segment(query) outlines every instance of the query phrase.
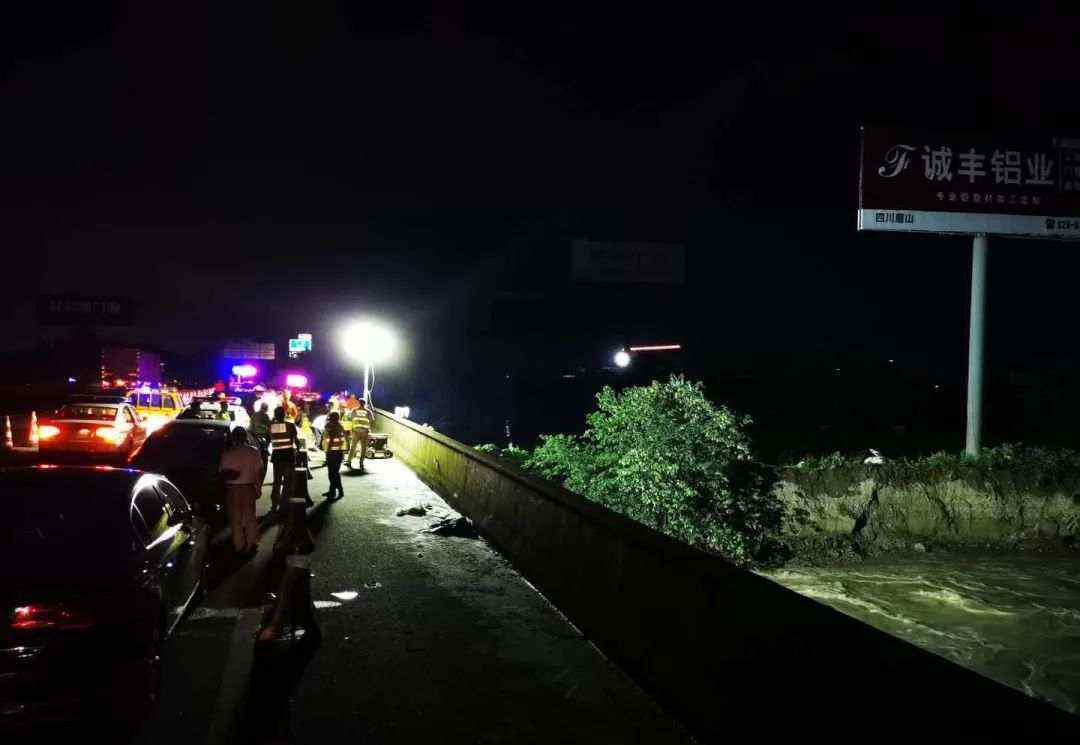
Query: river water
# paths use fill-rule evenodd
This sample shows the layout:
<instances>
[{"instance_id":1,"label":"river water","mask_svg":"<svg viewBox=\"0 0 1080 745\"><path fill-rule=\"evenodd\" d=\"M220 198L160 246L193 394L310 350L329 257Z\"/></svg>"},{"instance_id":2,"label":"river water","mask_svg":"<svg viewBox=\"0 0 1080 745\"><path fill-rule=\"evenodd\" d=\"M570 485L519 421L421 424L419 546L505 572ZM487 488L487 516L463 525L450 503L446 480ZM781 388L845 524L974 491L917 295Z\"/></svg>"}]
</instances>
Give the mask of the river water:
<instances>
[{"instance_id":1,"label":"river water","mask_svg":"<svg viewBox=\"0 0 1080 745\"><path fill-rule=\"evenodd\" d=\"M1007 685L1073 713L1080 711L1080 558L1029 556L980 558L930 555L902 561L875 560L848 567L783 569L763 573L784 586Z\"/></svg>"}]
</instances>

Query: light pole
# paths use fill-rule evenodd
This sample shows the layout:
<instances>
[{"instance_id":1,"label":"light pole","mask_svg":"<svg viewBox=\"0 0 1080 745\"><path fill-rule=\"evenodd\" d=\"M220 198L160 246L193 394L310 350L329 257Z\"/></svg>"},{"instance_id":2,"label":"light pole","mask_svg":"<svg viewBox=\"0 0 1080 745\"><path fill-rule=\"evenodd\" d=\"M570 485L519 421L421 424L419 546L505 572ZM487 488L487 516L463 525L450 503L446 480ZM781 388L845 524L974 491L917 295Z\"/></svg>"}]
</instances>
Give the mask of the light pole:
<instances>
[{"instance_id":1,"label":"light pole","mask_svg":"<svg viewBox=\"0 0 1080 745\"><path fill-rule=\"evenodd\" d=\"M343 331L341 337L341 345L346 356L363 365L364 371L363 392L365 403L372 407L371 392L374 382L374 366L389 360L394 356L397 346L396 339L385 327L370 321L360 321L347 326Z\"/></svg>"}]
</instances>

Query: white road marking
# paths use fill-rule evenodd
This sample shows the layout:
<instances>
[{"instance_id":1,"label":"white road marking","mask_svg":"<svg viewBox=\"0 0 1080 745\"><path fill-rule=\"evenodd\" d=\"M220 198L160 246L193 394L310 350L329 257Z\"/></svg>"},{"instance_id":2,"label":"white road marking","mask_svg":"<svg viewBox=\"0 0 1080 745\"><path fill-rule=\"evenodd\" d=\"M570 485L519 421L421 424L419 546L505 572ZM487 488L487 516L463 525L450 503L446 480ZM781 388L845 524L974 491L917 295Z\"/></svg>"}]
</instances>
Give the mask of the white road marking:
<instances>
[{"instance_id":1,"label":"white road marking","mask_svg":"<svg viewBox=\"0 0 1080 745\"><path fill-rule=\"evenodd\" d=\"M218 699L216 703L212 722L208 732L206 742L210 745L225 743L232 731L238 709L246 692L254 658L255 634L261 620L262 608L238 609L217 609L219 615L228 616L230 611L236 611L237 621L228 650Z\"/></svg>"}]
</instances>

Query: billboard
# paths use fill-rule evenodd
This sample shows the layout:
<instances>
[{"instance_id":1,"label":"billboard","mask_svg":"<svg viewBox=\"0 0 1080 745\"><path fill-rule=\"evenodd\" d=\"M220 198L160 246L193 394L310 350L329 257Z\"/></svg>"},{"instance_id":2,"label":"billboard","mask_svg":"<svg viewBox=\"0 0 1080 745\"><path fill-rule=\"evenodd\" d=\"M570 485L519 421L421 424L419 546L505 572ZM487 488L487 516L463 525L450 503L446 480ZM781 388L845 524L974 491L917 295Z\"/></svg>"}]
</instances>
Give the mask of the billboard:
<instances>
[{"instance_id":1,"label":"billboard","mask_svg":"<svg viewBox=\"0 0 1080 745\"><path fill-rule=\"evenodd\" d=\"M674 244L631 242L601 242L578 240L572 243L571 282L581 284L646 284L681 285L685 283L685 250L682 245Z\"/></svg>"},{"instance_id":2,"label":"billboard","mask_svg":"<svg viewBox=\"0 0 1080 745\"><path fill-rule=\"evenodd\" d=\"M239 359L248 360L253 359L274 360L276 356L274 343L270 343L247 341L226 342L221 356L227 359Z\"/></svg>"},{"instance_id":3,"label":"billboard","mask_svg":"<svg viewBox=\"0 0 1080 745\"><path fill-rule=\"evenodd\" d=\"M39 295L38 302L38 321L46 325L130 325L132 321L132 305L129 299L118 297L93 296L66 294Z\"/></svg>"},{"instance_id":4,"label":"billboard","mask_svg":"<svg viewBox=\"0 0 1080 745\"><path fill-rule=\"evenodd\" d=\"M1080 239L1080 140L1046 135L937 134L862 127L857 229L872 231L1005 235L1059 239Z\"/></svg>"}]
</instances>

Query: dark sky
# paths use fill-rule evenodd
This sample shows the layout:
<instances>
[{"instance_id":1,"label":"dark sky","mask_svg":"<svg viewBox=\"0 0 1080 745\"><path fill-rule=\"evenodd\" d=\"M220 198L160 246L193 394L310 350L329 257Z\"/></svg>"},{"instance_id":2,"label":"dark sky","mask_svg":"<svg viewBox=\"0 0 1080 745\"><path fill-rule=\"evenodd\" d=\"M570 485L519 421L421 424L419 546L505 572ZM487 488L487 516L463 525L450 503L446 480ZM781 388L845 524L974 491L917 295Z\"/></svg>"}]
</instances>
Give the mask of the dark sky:
<instances>
[{"instance_id":1,"label":"dark sky","mask_svg":"<svg viewBox=\"0 0 1080 745\"><path fill-rule=\"evenodd\" d=\"M466 295L497 285L508 240L562 218L567 237L681 242L687 246L693 279L668 326L696 344L737 352L808 350L906 356L924 365L963 369L970 248L964 240L855 234L856 127L860 121L941 129L1033 129L1080 133L1076 18L1027 6L1027 17L996 18L977 13L882 18L782 11L770 3L741 16L615 5L593 11L440 3L412 11L366 3L82 3L68 7L31 2L7 14L2 27L0 222L6 254L18 269L7 276L11 311L1 329L10 340L34 340L33 301L40 292L71 291L132 295L143 309L138 333L170 344L236 336L287 336L304 328L325 336L348 313L373 312L423 336ZM991 359L1005 366L1071 353L1077 250L1070 244L999 241L991 258Z\"/></svg>"}]
</instances>

